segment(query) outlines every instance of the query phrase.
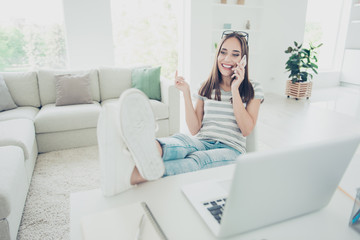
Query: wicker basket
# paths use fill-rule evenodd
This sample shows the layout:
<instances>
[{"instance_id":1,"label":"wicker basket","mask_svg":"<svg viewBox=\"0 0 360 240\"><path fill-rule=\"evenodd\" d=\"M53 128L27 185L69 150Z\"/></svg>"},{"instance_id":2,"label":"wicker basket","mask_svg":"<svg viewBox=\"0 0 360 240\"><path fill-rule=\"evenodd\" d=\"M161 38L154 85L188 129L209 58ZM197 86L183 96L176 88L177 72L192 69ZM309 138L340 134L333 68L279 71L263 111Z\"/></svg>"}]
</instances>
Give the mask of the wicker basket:
<instances>
[{"instance_id":1,"label":"wicker basket","mask_svg":"<svg viewBox=\"0 0 360 240\"><path fill-rule=\"evenodd\" d=\"M300 98L304 98L309 99L310 95L311 97L312 86L312 82L300 82L292 83L291 79L290 81L289 79L286 84L286 94L288 98L291 97L295 98L297 100Z\"/></svg>"}]
</instances>

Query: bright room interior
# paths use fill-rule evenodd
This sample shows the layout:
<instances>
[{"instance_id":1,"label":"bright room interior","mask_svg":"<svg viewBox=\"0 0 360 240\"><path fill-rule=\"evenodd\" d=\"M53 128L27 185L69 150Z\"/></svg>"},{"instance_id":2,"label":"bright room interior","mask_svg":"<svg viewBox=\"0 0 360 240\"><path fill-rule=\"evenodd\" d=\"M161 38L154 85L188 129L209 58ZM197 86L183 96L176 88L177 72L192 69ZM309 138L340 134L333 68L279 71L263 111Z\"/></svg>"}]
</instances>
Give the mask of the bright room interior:
<instances>
[{"instance_id":1,"label":"bright room interior","mask_svg":"<svg viewBox=\"0 0 360 240\"><path fill-rule=\"evenodd\" d=\"M57 0L51 1L0 0L0 72L23 72L41 69L94 69L102 67L161 66L162 76L171 84L176 69L189 83L194 94L209 74L214 60L215 45L220 38L222 31L228 28L249 32L250 61L249 66L250 78L261 83L265 93L265 101L261 106L257 126L258 152L316 142L360 132L360 72L358 66L360 62L360 0L302 0L298 1L276 0L245 0L245 5L239 5L236 0L228 0L225 5L219 0L159 0L155 1L95 0ZM41 164L35 168L22 221L19 227L18 239L56 239L77 239L79 233L72 231L70 205L70 193L99 188L100 183L96 147L86 146L80 149L68 150L38 154ZM289 73L285 72L285 63L289 56L284 52L295 41L306 44L310 42L325 44L319 49L319 70L314 76L311 98L296 99L285 96L285 86ZM360 150L359 146L339 186L349 195L349 202L353 200L360 182ZM58 169L51 169L53 185L39 190L48 175L46 167L52 158L62 155L64 159L77 158L76 153L90 160L77 164L68 160L64 166L57 162ZM180 132L189 133L185 122L183 101L180 93ZM45 210L35 203L50 191L49 198L44 204ZM66 171L65 180L61 178L61 171ZM72 180L77 183L71 187ZM59 191L55 190L57 183Z\"/></svg>"}]
</instances>

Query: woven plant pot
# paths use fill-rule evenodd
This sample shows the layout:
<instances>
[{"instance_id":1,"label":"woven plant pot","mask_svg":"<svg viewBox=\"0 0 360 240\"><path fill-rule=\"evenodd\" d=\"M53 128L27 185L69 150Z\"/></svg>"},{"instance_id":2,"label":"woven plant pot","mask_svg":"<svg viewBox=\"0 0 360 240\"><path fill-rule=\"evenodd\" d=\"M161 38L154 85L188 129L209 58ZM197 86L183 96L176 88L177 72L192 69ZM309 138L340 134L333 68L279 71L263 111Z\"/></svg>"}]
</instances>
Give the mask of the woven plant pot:
<instances>
[{"instance_id":1,"label":"woven plant pot","mask_svg":"<svg viewBox=\"0 0 360 240\"><path fill-rule=\"evenodd\" d=\"M292 97L296 99L297 100L300 98L304 98L309 99L310 95L311 97L312 86L312 82L300 82L292 83L291 79L290 81L289 79L286 84L286 90L285 94L286 94L288 98Z\"/></svg>"}]
</instances>

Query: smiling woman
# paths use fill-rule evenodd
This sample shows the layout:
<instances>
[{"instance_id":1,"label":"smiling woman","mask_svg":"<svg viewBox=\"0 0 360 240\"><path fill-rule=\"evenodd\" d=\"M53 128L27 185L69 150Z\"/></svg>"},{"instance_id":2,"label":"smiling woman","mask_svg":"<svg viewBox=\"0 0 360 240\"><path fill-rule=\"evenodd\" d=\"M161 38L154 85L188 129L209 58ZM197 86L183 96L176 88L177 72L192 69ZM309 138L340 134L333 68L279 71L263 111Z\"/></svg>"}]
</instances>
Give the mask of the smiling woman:
<instances>
[{"instance_id":1,"label":"smiling woman","mask_svg":"<svg viewBox=\"0 0 360 240\"><path fill-rule=\"evenodd\" d=\"M162 177L235 163L240 155L246 153L246 138L254 129L257 121L260 105L264 98L264 94L259 84L249 80L246 56L248 52L247 39L245 34L237 31L232 31L223 35L217 49L212 69L209 77L202 85L195 98L195 107L192 102L190 86L185 79L176 72L174 81L175 87L181 91L183 96L185 109L185 121L192 136L182 133L178 133L168 137L164 137L155 139L153 132L152 113L148 99L135 91L122 94L119 104L119 109L126 109L127 101L131 101L146 107L140 112L145 114L124 114L128 118L123 118L120 123L122 129L133 129L137 128L136 120L147 124L147 126L137 132L129 131L120 134L128 148L132 157L120 163L121 169L129 169L128 173L123 171L123 177L125 181L119 184L124 192L135 184ZM151 165L157 166L152 169L145 167ZM138 144L141 138L141 146L149 146L141 148ZM147 159L139 156L152 156ZM151 174L151 178L144 175Z\"/></svg>"},{"instance_id":2,"label":"smiling woman","mask_svg":"<svg viewBox=\"0 0 360 240\"><path fill-rule=\"evenodd\" d=\"M52 1L40 0L29 1L23 0L1 0L0 17L0 71L23 71L38 67L57 68L61 68L66 66L66 55L62 5L62 0L56 0Z\"/></svg>"}]
</instances>

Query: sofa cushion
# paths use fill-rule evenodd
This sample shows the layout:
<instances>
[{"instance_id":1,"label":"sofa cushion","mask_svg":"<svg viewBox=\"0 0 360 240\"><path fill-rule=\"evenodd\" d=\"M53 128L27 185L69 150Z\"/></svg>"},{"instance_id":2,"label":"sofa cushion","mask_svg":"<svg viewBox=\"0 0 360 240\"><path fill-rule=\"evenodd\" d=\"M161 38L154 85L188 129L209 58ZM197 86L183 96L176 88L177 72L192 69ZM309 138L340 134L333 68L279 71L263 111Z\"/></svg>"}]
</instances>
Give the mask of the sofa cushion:
<instances>
[{"instance_id":1,"label":"sofa cushion","mask_svg":"<svg viewBox=\"0 0 360 240\"><path fill-rule=\"evenodd\" d=\"M67 106L55 106L55 104L48 104L42 107L35 119L35 123L36 133L45 133L65 131L81 129L92 128L96 127L98 118L101 108L100 104L98 102L94 102L91 104L69 105Z\"/></svg>"},{"instance_id":2,"label":"sofa cushion","mask_svg":"<svg viewBox=\"0 0 360 240\"><path fill-rule=\"evenodd\" d=\"M11 240L10 234L9 223L7 219L5 218L1 219L0 220L0 235L2 238L2 240Z\"/></svg>"},{"instance_id":3,"label":"sofa cushion","mask_svg":"<svg viewBox=\"0 0 360 240\"><path fill-rule=\"evenodd\" d=\"M7 227L1 231L0 238L3 239L16 239L17 232L19 227L29 185L27 181L24 163L24 155L21 148L14 146L7 146L5 147L0 147L0 219L7 221Z\"/></svg>"},{"instance_id":4,"label":"sofa cushion","mask_svg":"<svg viewBox=\"0 0 360 240\"><path fill-rule=\"evenodd\" d=\"M63 75L55 75L56 83L56 100L55 105L58 106L70 105L79 104L87 104L92 103L91 96L91 90L89 74L82 75L70 74Z\"/></svg>"},{"instance_id":5,"label":"sofa cushion","mask_svg":"<svg viewBox=\"0 0 360 240\"><path fill-rule=\"evenodd\" d=\"M153 68L141 68L133 69L132 72L132 87L136 88L140 90L145 93L148 97L148 98L156 100L161 101L160 81L160 77L161 67L155 67Z\"/></svg>"},{"instance_id":6,"label":"sofa cushion","mask_svg":"<svg viewBox=\"0 0 360 240\"><path fill-rule=\"evenodd\" d=\"M14 101L17 106L27 106L40 107L40 101L37 74L36 72L2 72L1 75L3 75L4 79Z\"/></svg>"},{"instance_id":7,"label":"sofa cushion","mask_svg":"<svg viewBox=\"0 0 360 240\"><path fill-rule=\"evenodd\" d=\"M13 120L0 121L0 146L17 146L22 148L24 153L25 159L28 159L31 155L35 139L35 130L33 121L26 119L11 119Z\"/></svg>"},{"instance_id":8,"label":"sofa cushion","mask_svg":"<svg viewBox=\"0 0 360 240\"><path fill-rule=\"evenodd\" d=\"M113 68L101 67L103 68L99 68L99 80L101 97L101 101L107 100L108 99L119 98L120 94L127 89L131 88L131 78L132 68Z\"/></svg>"},{"instance_id":9,"label":"sofa cushion","mask_svg":"<svg viewBox=\"0 0 360 240\"><path fill-rule=\"evenodd\" d=\"M17 106L14 102L9 91L5 82L2 75L0 75L0 112L3 111L13 109L17 107Z\"/></svg>"},{"instance_id":10,"label":"sofa cushion","mask_svg":"<svg viewBox=\"0 0 360 240\"><path fill-rule=\"evenodd\" d=\"M168 119L169 117L169 110L168 105L156 100L151 100L150 98L150 103L152 107L155 117L156 120L164 119ZM101 103L102 106L106 104L109 104L114 103L119 100L118 99L118 98L116 99L109 99Z\"/></svg>"},{"instance_id":11,"label":"sofa cushion","mask_svg":"<svg viewBox=\"0 0 360 240\"><path fill-rule=\"evenodd\" d=\"M65 149L82 147L89 146L97 145L96 128L85 128L87 129L82 129L67 131L56 132L46 133L40 133L36 135L38 145L38 149L39 153L62 150Z\"/></svg>"},{"instance_id":12,"label":"sofa cushion","mask_svg":"<svg viewBox=\"0 0 360 240\"><path fill-rule=\"evenodd\" d=\"M70 71L52 70L39 70L38 73L39 87L41 103L43 105L51 104L55 103L56 99L55 76L55 75L70 74L89 74L91 85L92 100L99 102L100 100L99 83L97 70Z\"/></svg>"},{"instance_id":13,"label":"sofa cushion","mask_svg":"<svg viewBox=\"0 0 360 240\"><path fill-rule=\"evenodd\" d=\"M0 219L7 218L11 211L11 200L10 194L15 190L13 182L18 178L22 179L26 178L24 162L24 156L21 148L14 146L2 146L0 149L0 210ZM23 181L24 185L27 186L26 181Z\"/></svg>"},{"instance_id":14,"label":"sofa cushion","mask_svg":"<svg viewBox=\"0 0 360 240\"><path fill-rule=\"evenodd\" d=\"M0 113L0 121L2 121L14 119L18 119L22 118L29 119L33 121L35 120L35 117L39 111L39 108L27 106L28 107L19 107L15 109L4 111Z\"/></svg>"}]
</instances>

